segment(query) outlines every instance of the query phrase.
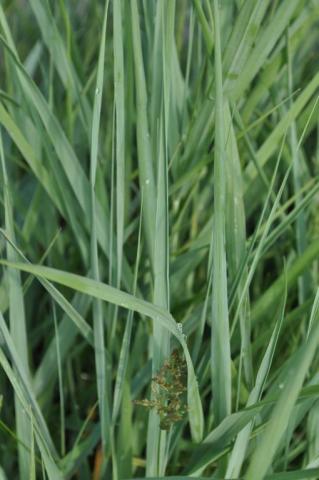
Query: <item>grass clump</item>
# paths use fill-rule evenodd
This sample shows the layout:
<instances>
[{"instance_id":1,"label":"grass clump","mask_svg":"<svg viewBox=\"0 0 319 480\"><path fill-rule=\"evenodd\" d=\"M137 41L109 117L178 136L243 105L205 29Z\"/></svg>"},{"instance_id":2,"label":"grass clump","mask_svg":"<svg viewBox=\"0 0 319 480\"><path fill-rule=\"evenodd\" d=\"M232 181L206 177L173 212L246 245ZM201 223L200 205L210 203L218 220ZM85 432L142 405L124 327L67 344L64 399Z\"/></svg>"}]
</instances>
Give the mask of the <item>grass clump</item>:
<instances>
[{"instance_id":1,"label":"grass clump","mask_svg":"<svg viewBox=\"0 0 319 480\"><path fill-rule=\"evenodd\" d=\"M0 321L0 478L51 479L215 478L259 480L266 479L319 478L318 276L319 104L318 44L319 0L146 0L4 0L0 6L0 232L1 236Z\"/></svg>"}]
</instances>

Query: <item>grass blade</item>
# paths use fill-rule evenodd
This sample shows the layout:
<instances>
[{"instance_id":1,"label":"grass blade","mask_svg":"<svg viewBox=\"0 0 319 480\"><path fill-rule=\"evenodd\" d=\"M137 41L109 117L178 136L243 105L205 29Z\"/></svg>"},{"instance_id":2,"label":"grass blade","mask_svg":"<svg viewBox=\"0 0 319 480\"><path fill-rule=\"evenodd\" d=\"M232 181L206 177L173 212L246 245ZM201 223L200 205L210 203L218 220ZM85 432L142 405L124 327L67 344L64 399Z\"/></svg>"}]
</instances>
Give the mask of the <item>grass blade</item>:
<instances>
[{"instance_id":1,"label":"grass blade","mask_svg":"<svg viewBox=\"0 0 319 480\"><path fill-rule=\"evenodd\" d=\"M15 346L21 357L21 361L24 363L26 376L30 376L29 368L28 349L28 343L26 325L24 301L20 274L8 271L9 307L10 328ZM5 224L10 236L14 239L14 226L12 206L9 190L9 183L7 173L2 141L2 135L0 130L0 154L4 192ZM24 444L28 444L30 437L30 422L25 414L17 397L15 396L16 428L18 436ZM29 472L29 467L31 459L29 454L19 443L18 451L20 476L26 478ZM7 243L7 257L9 261L16 261L17 259L15 250Z\"/></svg>"},{"instance_id":2,"label":"grass blade","mask_svg":"<svg viewBox=\"0 0 319 480\"><path fill-rule=\"evenodd\" d=\"M230 342L227 296L227 284L225 238L225 213L226 189L225 164L227 160L225 153L224 118L223 111L224 107L222 75L219 8L217 0L214 0L215 51L216 99L215 123L214 189L214 219L213 242L213 268L212 295L212 324L211 349L212 389L215 393L214 402L214 411L216 424L220 423L231 412L231 365Z\"/></svg>"},{"instance_id":3,"label":"grass blade","mask_svg":"<svg viewBox=\"0 0 319 480\"><path fill-rule=\"evenodd\" d=\"M106 0L105 5L97 71L97 78L93 111L91 146L90 178L91 194L91 263L93 278L98 281L100 276L99 271L99 263L98 254L96 197L95 188L97 168L99 143L100 118L101 114L104 73L106 30L109 0ZM102 309L102 305L99 299L93 300L93 316L94 328L93 326L97 391L99 405L101 434L102 440L102 461L104 464L110 445L110 434L109 430L110 426L109 417L110 413L109 398L109 393L107 390L106 371L104 321Z\"/></svg>"}]
</instances>

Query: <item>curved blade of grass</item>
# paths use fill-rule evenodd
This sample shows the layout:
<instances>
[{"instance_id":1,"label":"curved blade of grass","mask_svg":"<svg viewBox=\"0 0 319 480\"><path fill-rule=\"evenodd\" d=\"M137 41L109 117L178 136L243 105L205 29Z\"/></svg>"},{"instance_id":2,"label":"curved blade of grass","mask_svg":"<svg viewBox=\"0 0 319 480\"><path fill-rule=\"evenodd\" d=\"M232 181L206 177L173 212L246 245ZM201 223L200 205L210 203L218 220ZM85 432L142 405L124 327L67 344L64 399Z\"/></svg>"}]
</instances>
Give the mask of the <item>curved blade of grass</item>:
<instances>
[{"instance_id":1,"label":"curved blade of grass","mask_svg":"<svg viewBox=\"0 0 319 480\"><path fill-rule=\"evenodd\" d=\"M78 275L46 267L35 265L29 265L21 263L10 263L10 266L22 270L58 283L91 296L137 312L143 315L147 316L160 323L174 335L180 343L183 348L187 364L188 374L187 385L188 387L187 396L189 411L189 420L191 429L192 437L197 442L201 441L203 429L203 414L197 381L191 359L185 340L178 327L172 315L163 308L140 299L120 290L100 282ZM9 266L9 262L0 259L0 264Z\"/></svg>"}]
</instances>

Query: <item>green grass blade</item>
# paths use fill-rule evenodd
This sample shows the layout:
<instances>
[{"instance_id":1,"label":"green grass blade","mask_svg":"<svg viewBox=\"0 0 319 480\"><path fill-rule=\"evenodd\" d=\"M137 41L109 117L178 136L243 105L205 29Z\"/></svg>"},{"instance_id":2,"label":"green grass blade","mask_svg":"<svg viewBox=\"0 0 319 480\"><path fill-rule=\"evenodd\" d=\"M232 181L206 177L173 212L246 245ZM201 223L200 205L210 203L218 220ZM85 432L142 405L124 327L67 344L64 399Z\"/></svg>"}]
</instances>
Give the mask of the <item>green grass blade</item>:
<instances>
[{"instance_id":1,"label":"green grass blade","mask_svg":"<svg viewBox=\"0 0 319 480\"><path fill-rule=\"evenodd\" d=\"M218 1L214 0L215 50L216 100L215 123L215 145L214 168L214 214L213 249L212 313L211 356L212 382L212 389L215 393L214 400L214 412L216 424L220 423L231 412L231 368L230 341L227 296L227 284L225 238L225 213L226 189L225 164L227 160L225 152L226 139L224 133L224 116L223 111L224 107L222 75L219 10Z\"/></svg>"},{"instance_id":2,"label":"green grass blade","mask_svg":"<svg viewBox=\"0 0 319 480\"><path fill-rule=\"evenodd\" d=\"M119 358L117 374L115 383L113 400L112 421L115 424L121 404L124 385L129 359L129 350L130 346L133 322L133 311L129 311L127 318ZM136 295L139 265L141 253L141 235L143 202L143 198L142 198L140 219L136 257L135 270L134 274L133 295Z\"/></svg>"},{"instance_id":3,"label":"green grass blade","mask_svg":"<svg viewBox=\"0 0 319 480\"><path fill-rule=\"evenodd\" d=\"M58 327L56 311L55 305L53 303L53 310L54 326L56 342L56 354L57 358L58 378L59 387L60 409L60 428L61 434L60 432L61 444L61 456L64 456L66 452L65 439L65 405L63 387L63 379L61 358L60 351L60 341Z\"/></svg>"},{"instance_id":4,"label":"green grass blade","mask_svg":"<svg viewBox=\"0 0 319 480\"><path fill-rule=\"evenodd\" d=\"M229 276L229 281L231 285L241 265L243 259L246 253L246 225L245 212L243 198L243 188L242 175L240 161L236 139L231 116L228 104L225 101L225 130L228 136L226 149L227 153L226 172L226 190L227 194L225 226ZM239 312L241 337L241 348L244 371L247 385L251 386L253 382L253 374L251 348L250 340L251 336L251 331L249 305L249 296L247 291ZM240 293L243 289L248 272L246 267L243 271L238 289L237 297L237 301L240 301Z\"/></svg>"},{"instance_id":5,"label":"green grass blade","mask_svg":"<svg viewBox=\"0 0 319 480\"><path fill-rule=\"evenodd\" d=\"M117 228L117 285L120 289L121 283L122 261L122 254L124 238L124 223L125 201L125 110L124 69L123 35L122 26L122 1L113 1L113 8L114 50L114 89L116 120L116 194Z\"/></svg>"},{"instance_id":6,"label":"green grass blade","mask_svg":"<svg viewBox=\"0 0 319 480\"><path fill-rule=\"evenodd\" d=\"M98 281L100 276L99 271L99 260L98 255L96 198L95 187L97 168L99 144L99 136L104 76L105 48L107 19L109 0L106 0L105 5L97 71L97 78L93 111L91 143L90 174L91 198L91 263L93 278ZM110 409L108 400L109 394L107 390L106 371L105 344L104 321L101 301L98 299L93 300L94 343L96 374L97 392L99 404L100 420L103 453L102 458L104 463L110 446L110 425L109 421Z\"/></svg>"},{"instance_id":7,"label":"green grass blade","mask_svg":"<svg viewBox=\"0 0 319 480\"><path fill-rule=\"evenodd\" d=\"M143 190L144 200L145 198L144 218L143 222L148 249L152 266L154 261L154 235L155 229L154 212L156 211L155 192L156 190L154 176L147 113L147 91L145 81L145 76L142 52L138 5L136 0L132 0L131 5L131 13L132 29L135 77L136 93L137 135L138 158L140 185Z\"/></svg>"},{"instance_id":8,"label":"green grass blade","mask_svg":"<svg viewBox=\"0 0 319 480\"><path fill-rule=\"evenodd\" d=\"M7 276L9 295L9 313L10 329L15 346L25 366L25 372L28 377L30 376L29 368L28 345L24 300L20 274L15 273L8 271ZM14 226L12 204L9 188L9 183L4 155L2 140L2 135L0 130L0 154L4 194L5 224L10 236L14 238ZM17 434L21 441L28 445L30 437L30 422L23 410L16 396L15 397L15 404L16 424ZM30 459L30 455L24 448L19 445L18 449L20 477L27 477L29 471ZM17 261L16 253L12 246L7 243L7 257L9 261Z\"/></svg>"},{"instance_id":9,"label":"green grass blade","mask_svg":"<svg viewBox=\"0 0 319 480\"><path fill-rule=\"evenodd\" d=\"M170 80L171 67L170 54L173 48L173 33L175 13L175 0L168 3L164 1L160 6L158 13L161 22L160 37L162 44L162 68L159 69L163 78L162 91L162 110L159 121L157 165L157 191L154 252L154 291L153 300L155 304L169 310L170 306L169 295L169 236L168 213L168 138L167 131L169 119L169 109L171 97ZM148 428L147 463L146 475L159 475L165 473L166 462L165 454L167 446L167 433L159 429L159 417L154 412L150 412ZM153 374L159 371L165 360L169 357L170 347L170 337L169 332L155 322L153 337Z\"/></svg>"}]
</instances>

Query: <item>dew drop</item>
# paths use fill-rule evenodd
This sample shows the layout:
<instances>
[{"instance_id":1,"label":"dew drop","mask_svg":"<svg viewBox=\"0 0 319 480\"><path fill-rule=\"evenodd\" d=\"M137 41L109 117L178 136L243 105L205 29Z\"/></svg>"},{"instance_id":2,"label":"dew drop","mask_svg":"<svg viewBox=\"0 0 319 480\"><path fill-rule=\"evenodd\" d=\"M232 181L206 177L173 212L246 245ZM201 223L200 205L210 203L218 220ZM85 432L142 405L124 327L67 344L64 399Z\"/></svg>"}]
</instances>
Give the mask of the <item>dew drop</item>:
<instances>
[{"instance_id":1,"label":"dew drop","mask_svg":"<svg viewBox=\"0 0 319 480\"><path fill-rule=\"evenodd\" d=\"M100 91L101 90L97 87L95 90L95 95L99 95Z\"/></svg>"},{"instance_id":2,"label":"dew drop","mask_svg":"<svg viewBox=\"0 0 319 480\"><path fill-rule=\"evenodd\" d=\"M279 385L279 389L281 389L281 391L284 387L284 383L280 383Z\"/></svg>"},{"instance_id":3,"label":"dew drop","mask_svg":"<svg viewBox=\"0 0 319 480\"><path fill-rule=\"evenodd\" d=\"M150 184L150 180L148 179L146 179L145 182L146 185L149 185Z\"/></svg>"},{"instance_id":4,"label":"dew drop","mask_svg":"<svg viewBox=\"0 0 319 480\"><path fill-rule=\"evenodd\" d=\"M177 328L181 334L182 332L183 334L183 328L181 323L177 323Z\"/></svg>"}]
</instances>

